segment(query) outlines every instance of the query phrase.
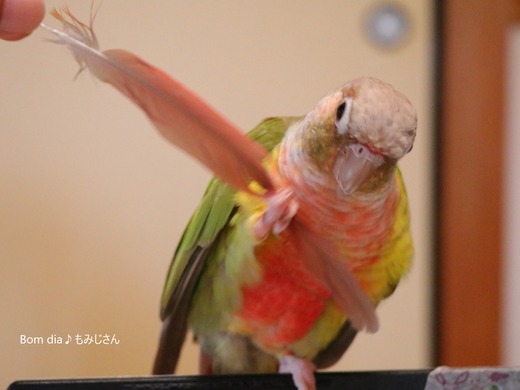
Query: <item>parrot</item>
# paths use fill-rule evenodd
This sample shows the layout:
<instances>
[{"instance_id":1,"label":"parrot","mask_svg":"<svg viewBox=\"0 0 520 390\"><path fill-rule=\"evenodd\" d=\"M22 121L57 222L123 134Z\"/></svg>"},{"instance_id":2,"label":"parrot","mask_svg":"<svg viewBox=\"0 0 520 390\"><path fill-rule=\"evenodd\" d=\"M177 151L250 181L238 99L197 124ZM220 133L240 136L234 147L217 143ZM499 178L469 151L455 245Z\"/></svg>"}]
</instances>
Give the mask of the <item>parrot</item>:
<instances>
[{"instance_id":1,"label":"parrot","mask_svg":"<svg viewBox=\"0 0 520 390\"><path fill-rule=\"evenodd\" d=\"M82 69L87 68L99 79L112 85L138 105L166 139L195 158L215 174L187 225L175 251L166 279L160 305L162 328L153 370L156 375L173 373L189 328L200 346L199 369L201 374L266 373L290 373L298 390L316 390L314 371L334 365L348 348L359 331L376 332L380 326L375 310L381 301L390 296L411 267L413 250L408 199L398 161L412 150L417 130L417 114L411 102L391 85L376 78L363 76L342 85L319 100L313 109L305 115L267 118L245 135L205 102L177 81L133 54L123 50L100 51L91 25L80 22L68 9L52 12L63 24L63 31L42 25L72 51Z\"/></svg>"},{"instance_id":2,"label":"parrot","mask_svg":"<svg viewBox=\"0 0 520 390\"><path fill-rule=\"evenodd\" d=\"M309 227L310 234L332 246L344 267L348 267L374 307L393 292L401 278L409 269L413 252L406 190L396 162L411 150L416 132L416 113L408 100L389 85L374 78L364 77L350 82L324 97L307 116L268 118L247 134L271 153L264 163L280 192L271 200L236 190L217 179L212 180L178 244L167 278L161 304L161 317L164 323L154 370L157 374L171 373L188 327L192 329L201 348L200 373L254 373L284 371L292 372L299 389L313 389L315 385L313 375L314 369L329 367L339 359L355 337L357 329L336 304L329 291L302 262L302 251L309 250L287 227L295 219ZM254 191L263 191L256 183L250 183Z\"/></svg>"}]
</instances>

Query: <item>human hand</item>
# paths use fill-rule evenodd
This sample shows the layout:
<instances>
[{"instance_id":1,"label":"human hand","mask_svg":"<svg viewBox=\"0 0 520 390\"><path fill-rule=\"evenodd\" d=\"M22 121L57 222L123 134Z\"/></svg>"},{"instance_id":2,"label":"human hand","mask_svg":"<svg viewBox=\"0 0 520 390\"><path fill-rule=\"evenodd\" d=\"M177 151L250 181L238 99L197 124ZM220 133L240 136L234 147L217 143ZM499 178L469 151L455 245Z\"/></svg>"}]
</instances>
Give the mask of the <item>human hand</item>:
<instances>
[{"instance_id":1,"label":"human hand","mask_svg":"<svg viewBox=\"0 0 520 390\"><path fill-rule=\"evenodd\" d=\"M15 41L21 39L31 34L34 29L36 29L43 18L45 9L43 0L0 0L0 39Z\"/></svg>"}]
</instances>

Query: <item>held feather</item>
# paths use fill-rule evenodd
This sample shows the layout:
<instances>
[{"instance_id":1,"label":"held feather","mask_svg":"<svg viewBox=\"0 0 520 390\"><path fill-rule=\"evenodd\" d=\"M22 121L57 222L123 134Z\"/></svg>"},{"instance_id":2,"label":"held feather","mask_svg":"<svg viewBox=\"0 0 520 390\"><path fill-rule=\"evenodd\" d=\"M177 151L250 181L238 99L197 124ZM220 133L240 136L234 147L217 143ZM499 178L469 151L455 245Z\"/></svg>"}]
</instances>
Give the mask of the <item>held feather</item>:
<instances>
[{"instance_id":1,"label":"held feather","mask_svg":"<svg viewBox=\"0 0 520 390\"><path fill-rule=\"evenodd\" d=\"M273 190L271 179L262 165L262 160L268 154L259 144L246 137L231 123L191 91L162 71L147 63L132 53L122 50L99 51L96 37L92 28L92 19L89 26L81 22L65 7L62 12L54 10L52 15L63 23L63 32L42 24L42 27L53 33L56 38L56 42L67 46L83 69L88 68L97 78L112 85L129 98L143 110L162 135L169 141L194 157L221 179L233 187L247 192L249 180L256 180L267 190Z\"/></svg>"}]
</instances>

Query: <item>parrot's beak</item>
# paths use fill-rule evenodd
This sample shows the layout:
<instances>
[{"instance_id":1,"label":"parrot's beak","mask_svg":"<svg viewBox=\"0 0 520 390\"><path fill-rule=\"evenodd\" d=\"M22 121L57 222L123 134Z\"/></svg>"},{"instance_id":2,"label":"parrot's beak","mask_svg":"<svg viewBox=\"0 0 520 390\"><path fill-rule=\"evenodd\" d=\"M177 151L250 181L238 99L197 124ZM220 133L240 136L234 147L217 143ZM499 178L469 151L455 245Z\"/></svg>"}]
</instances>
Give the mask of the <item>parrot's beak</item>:
<instances>
[{"instance_id":1,"label":"parrot's beak","mask_svg":"<svg viewBox=\"0 0 520 390\"><path fill-rule=\"evenodd\" d=\"M357 143L345 145L339 149L339 153L334 168L334 175L338 184L338 197L347 197L353 193L376 172L377 168L381 166L384 162L384 158L380 155L372 152L364 145Z\"/></svg>"}]
</instances>

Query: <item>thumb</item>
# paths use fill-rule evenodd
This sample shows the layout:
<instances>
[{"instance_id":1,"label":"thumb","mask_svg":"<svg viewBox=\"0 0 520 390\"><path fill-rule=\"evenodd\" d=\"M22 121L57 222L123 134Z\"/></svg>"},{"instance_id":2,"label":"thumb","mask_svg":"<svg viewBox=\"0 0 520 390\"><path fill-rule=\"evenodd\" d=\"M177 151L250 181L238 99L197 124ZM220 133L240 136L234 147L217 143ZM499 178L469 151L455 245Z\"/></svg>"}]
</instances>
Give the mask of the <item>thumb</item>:
<instances>
[{"instance_id":1,"label":"thumb","mask_svg":"<svg viewBox=\"0 0 520 390\"><path fill-rule=\"evenodd\" d=\"M38 27L43 18L45 9L43 0L0 0L0 39L9 40L18 40L31 34L34 29Z\"/></svg>"}]
</instances>

